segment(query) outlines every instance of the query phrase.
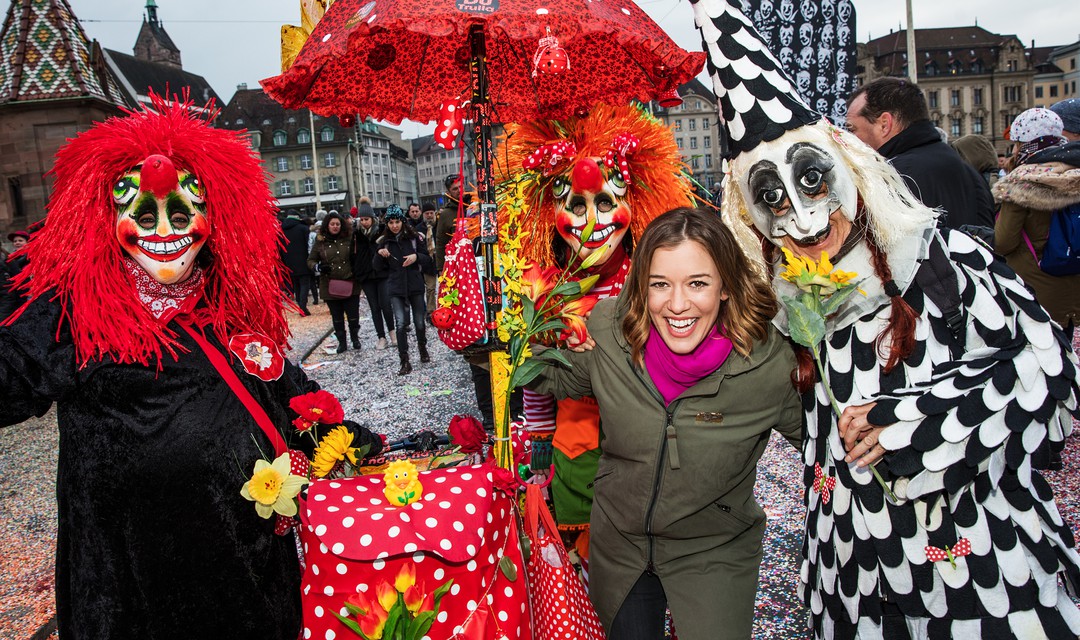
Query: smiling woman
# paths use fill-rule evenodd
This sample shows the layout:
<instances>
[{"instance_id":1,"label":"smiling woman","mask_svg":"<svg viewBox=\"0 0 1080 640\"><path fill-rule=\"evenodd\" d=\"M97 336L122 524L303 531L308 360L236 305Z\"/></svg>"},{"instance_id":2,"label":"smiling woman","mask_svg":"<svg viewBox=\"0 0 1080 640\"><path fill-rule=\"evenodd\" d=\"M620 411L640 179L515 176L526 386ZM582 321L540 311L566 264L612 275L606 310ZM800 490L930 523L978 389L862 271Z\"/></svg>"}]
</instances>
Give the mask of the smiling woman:
<instances>
[{"instance_id":1,"label":"smiling woman","mask_svg":"<svg viewBox=\"0 0 1080 640\"><path fill-rule=\"evenodd\" d=\"M800 405L790 377L795 365L791 348L769 325L778 305L767 283L757 277L728 229L712 211L682 208L660 215L643 231L622 296L598 302L588 321L589 335L596 341L592 350L565 353L572 367L548 367L535 382L535 389L562 397L595 396L603 429L602 452L593 488L590 596L611 639L663 637L664 608L670 608L680 639L750 638L765 515L753 497L756 465L774 428L798 447L801 439Z\"/></svg>"}]
</instances>

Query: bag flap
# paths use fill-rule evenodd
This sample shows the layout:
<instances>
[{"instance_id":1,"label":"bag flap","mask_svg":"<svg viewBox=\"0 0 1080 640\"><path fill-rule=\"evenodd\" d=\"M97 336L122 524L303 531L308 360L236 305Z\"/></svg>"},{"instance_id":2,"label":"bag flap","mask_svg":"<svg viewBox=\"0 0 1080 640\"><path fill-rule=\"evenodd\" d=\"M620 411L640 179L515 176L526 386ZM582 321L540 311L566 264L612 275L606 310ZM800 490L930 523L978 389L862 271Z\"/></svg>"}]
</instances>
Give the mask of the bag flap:
<instances>
[{"instance_id":1,"label":"bag flap","mask_svg":"<svg viewBox=\"0 0 1080 640\"><path fill-rule=\"evenodd\" d=\"M422 498L404 507L392 506L384 491L388 487L382 476L359 476L343 479L313 481L307 491L307 499L301 499L300 511L304 525L311 526L319 540L335 554L347 559L364 561L418 551L431 552L453 563L463 562L473 557L480 548L489 525L501 526L501 521L491 518L494 487L489 464L422 471L417 476L422 488Z\"/></svg>"}]
</instances>

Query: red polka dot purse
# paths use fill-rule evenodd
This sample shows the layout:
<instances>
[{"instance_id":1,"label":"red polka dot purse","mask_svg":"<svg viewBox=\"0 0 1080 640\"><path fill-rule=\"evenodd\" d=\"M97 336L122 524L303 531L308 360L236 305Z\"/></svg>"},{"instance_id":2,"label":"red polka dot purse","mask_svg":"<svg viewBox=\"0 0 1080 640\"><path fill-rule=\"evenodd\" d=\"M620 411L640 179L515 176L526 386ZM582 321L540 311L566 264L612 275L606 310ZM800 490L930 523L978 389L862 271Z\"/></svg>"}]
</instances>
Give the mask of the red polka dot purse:
<instances>
[{"instance_id":1,"label":"red polka dot purse","mask_svg":"<svg viewBox=\"0 0 1080 640\"><path fill-rule=\"evenodd\" d=\"M486 311L479 271L472 243L467 234L465 220L458 217L457 230L447 246L443 272L439 280L439 289L437 295L439 316L433 319L441 340L452 350L461 350L475 343L486 335Z\"/></svg>"},{"instance_id":2,"label":"red polka dot purse","mask_svg":"<svg viewBox=\"0 0 1080 640\"><path fill-rule=\"evenodd\" d=\"M531 551L526 568L529 584L534 637L543 640L605 640L605 632L582 583L570 561L551 514L544 501L539 485L527 484L526 491L524 530L530 542Z\"/></svg>"},{"instance_id":3,"label":"red polka dot purse","mask_svg":"<svg viewBox=\"0 0 1080 640\"><path fill-rule=\"evenodd\" d=\"M394 489L391 467L386 474L313 481L300 501L300 538L306 562L301 584L304 638L360 638L338 615L365 629L383 631L390 605L401 595L403 606L431 607L428 595L445 588L430 628L416 638L475 640L532 639L527 582L512 498L494 486L491 464L412 472L417 483Z\"/></svg>"}]
</instances>

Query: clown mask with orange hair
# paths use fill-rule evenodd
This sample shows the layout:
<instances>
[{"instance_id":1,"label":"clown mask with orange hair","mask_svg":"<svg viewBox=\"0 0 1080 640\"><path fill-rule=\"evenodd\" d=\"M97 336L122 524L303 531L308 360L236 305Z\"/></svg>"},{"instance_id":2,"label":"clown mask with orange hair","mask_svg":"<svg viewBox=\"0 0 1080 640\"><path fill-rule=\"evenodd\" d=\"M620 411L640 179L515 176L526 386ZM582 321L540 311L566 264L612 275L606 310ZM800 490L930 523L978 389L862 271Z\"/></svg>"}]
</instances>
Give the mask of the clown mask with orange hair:
<instances>
[{"instance_id":1,"label":"clown mask with orange hair","mask_svg":"<svg viewBox=\"0 0 1080 640\"><path fill-rule=\"evenodd\" d=\"M668 210L691 203L691 186L683 174L686 168L671 132L663 123L638 107L597 105L587 116L558 121L544 120L508 127L506 144L507 166L514 172L525 170L524 190L525 212L520 229L530 237L520 255L530 263L545 266L564 263L575 254L582 260L603 247L607 247L598 267L617 255L627 255L649 221ZM592 224L592 235L582 242L582 232Z\"/></svg>"}]
</instances>

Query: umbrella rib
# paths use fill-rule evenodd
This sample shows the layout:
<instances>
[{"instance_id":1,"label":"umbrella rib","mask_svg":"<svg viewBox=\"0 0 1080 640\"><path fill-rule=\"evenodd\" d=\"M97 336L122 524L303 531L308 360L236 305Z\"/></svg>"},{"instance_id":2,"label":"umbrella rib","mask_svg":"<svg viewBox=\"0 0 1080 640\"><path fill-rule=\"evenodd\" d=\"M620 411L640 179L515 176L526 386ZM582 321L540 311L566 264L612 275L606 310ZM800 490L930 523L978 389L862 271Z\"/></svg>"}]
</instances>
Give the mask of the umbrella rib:
<instances>
[{"instance_id":1,"label":"umbrella rib","mask_svg":"<svg viewBox=\"0 0 1080 640\"><path fill-rule=\"evenodd\" d=\"M412 116L416 107L417 96L420 88L420 83L427 51L431 41L431 37L430 35L425 38L421 56L417 71L417 75L414 82L414 92L409 110L409 116Z\"/></svg>"}]
</instances>

